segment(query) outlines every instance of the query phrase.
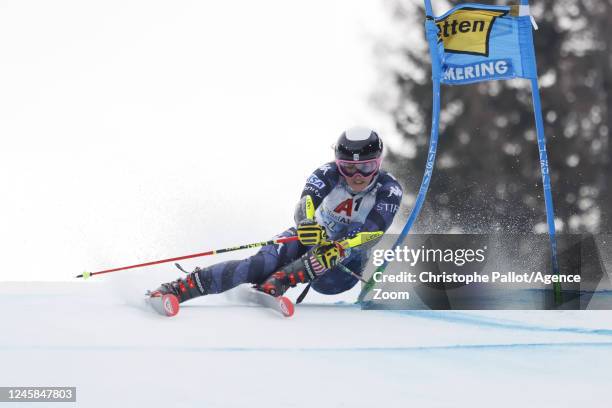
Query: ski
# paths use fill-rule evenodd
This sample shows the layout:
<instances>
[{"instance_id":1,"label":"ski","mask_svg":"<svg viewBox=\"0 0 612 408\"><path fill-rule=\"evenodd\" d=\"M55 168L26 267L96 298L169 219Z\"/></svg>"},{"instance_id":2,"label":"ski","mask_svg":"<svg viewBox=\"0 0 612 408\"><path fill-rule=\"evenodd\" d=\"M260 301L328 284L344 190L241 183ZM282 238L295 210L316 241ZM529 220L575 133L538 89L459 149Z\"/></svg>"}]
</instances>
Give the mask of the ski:
<instances>
[{"instance_id":1,"label":"ski","mask_svg":"<svg viewBox=\"0 0 612 408\"><path fill-rule=\"evenodd\" d=\"M274 297L258 290L250 288L245 291L245 298L248 302L268 308L279 313L285 317L291 317L294 313L295 308L293 302L285 296Z\"/></svg>"},{"instance_id":2,"label":"ski","mask_svg":"<svg viewBox=\"0 0 612 408\"><path fill-rule=\"evenodd\" d=\"M293 302L285 296L274 297L263 292L250 288L243 290L240 297L247 302L268 308L280 314L285 317L290 317L294 314L295 308ZM158 292L152 292L148 291L145 297L147 303L158 313L163 316L172 317L178 314L180 308L178 298L172 294L162 294Z\"/></svg>"},{"instance_id":3,"label":"ski","mask_svg":"<svg viewBox=\"0 0 612 408\"><path fill-rule=\"evenodd\" d=\"M163 294L163 295L159 292L152 292L148 291L145 298L148 304L158 313L165 316L172 317L176 315L180 310L178 298L172 294Z\"/></svg>"}]
</instances>

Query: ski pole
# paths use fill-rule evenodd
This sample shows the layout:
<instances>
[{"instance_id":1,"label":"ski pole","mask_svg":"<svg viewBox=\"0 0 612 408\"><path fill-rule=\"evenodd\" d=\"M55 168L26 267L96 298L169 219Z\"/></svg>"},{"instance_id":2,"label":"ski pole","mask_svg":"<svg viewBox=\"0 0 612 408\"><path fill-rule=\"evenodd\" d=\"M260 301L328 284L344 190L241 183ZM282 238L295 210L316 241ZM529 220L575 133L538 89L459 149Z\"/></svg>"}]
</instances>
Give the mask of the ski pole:
<instances>
[{"instance_id":1,"label":"ski pole","mask_svg":"<svg viewBox=\"0 0 612 408\"><path fill-rule=\"evenodd\" d=\"M366 284L369 282L361 276L354 272L344 265L340 263L339 263L336 265L340 268L339 269L348 274L352 276L365 284Z\"/></svg>"},{"instance_id":2,"label":"ski pole","mask_svg":"<svg viewBox=\"0 0 612 408\"><path fill-rule=\"evenodd\" d=\"M82 278L86 279L92 276L102 274L114 272L141 267L154 265L164 263L205 256L246 249L260 247L268 245L297 241L299 238L296 236L290 236L271 240L263 242L252 243L234 247L230 247L177 257L153 261L144 263L121 267L93 272L85 272L82 274L76 276L76 278Z\"/></svg>"}]
</instances>

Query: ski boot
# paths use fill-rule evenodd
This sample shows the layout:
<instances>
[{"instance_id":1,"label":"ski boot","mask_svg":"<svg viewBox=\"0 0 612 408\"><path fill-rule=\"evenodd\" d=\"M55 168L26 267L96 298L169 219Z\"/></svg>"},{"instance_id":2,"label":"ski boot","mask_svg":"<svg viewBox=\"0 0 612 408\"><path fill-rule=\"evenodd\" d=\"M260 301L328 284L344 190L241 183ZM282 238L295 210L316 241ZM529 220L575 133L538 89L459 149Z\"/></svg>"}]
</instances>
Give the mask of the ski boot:
<instances>
[{"instance_id":1,"label":"ski boot","mask_svg":"<svg viewBox=\"0 0 612 408\"><path fill-rule=\"evenodd\" d=\"M158 313L169 316L173 316L177 314L179 310L179 304L187 300L206 294L204 288L201 283L199 273L201 269L197 268L184 278L180 278L174 281L162 284L156 290L146 292L149 302ZM185 272L181 267L177 263L177 267Z\"/></svg>"},{"instance_id":2,"label":"ski boot","mask_svg":"<svg viewBox=\"0 0 612 408\"><path fill-rule=\"evenodd\" d=\"M271 275L262 283L255 286L256 289L272 296L277 297L282 296L290 287L294 287L299 283L307 283L313 280L318 273L317 272L323 267L309 254L304 255Z\"/></svg>"}]
</instances>

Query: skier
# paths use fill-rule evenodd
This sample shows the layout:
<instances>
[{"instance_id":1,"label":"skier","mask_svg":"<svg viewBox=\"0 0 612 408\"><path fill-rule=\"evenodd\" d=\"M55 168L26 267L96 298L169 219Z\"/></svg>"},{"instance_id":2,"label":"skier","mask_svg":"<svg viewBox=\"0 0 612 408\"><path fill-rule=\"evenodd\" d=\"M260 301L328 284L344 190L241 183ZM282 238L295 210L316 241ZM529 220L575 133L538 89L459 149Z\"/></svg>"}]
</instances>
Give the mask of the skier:
<instances>
[{"instance_id":1,"label":"skier","mask_svg":"<svg viewBox=\"0 0 612 408\"><path fill-rule=\"evenodd\" d=\"M240 284L249 283L259 290L275 297L282 296L289 288L301 283L307 283L317 292L330 295L347 291L357 283L358 279L336 265L340 263L360 276L367 262L369 244L344 250L337 242L365 231L387 231L399 207L403 189L393 176L380 168L382 159L383 143L376 132L367 128L357 127L344 131L335 145L335 161L323 165L314 171L307 180L294 215L296 226L285 231L277 237L298 236L299 240L263 247L254 255L246 259L227 261L203 268L197 268L185 277L161 285L151 296L175 295L180 303L199 296L224 292ZM307 217L307 206L313 204L316 209L314 220Z\"/></svg>"}]
</instances>

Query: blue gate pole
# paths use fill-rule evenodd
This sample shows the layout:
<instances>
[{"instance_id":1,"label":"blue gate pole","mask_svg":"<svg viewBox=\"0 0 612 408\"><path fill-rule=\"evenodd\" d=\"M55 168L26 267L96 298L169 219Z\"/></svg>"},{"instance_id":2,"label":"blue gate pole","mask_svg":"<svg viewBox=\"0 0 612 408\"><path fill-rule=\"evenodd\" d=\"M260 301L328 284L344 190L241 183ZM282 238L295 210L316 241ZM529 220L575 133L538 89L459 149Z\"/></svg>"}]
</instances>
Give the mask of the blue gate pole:
<instances>
[{"instance_id":1,"label":"blue gate pole","mask_svg":"<svg viewBox=\"0 0 612 408\"><path fill-rule=\"evenodd\" d=\"M401 232L392 248L397 248L402 244L417 218L423 206L428 190L435 164L439 133L440 101L440 64L439 57L437 53L437 29L433 18L433 14L430 0L424 0L426 12L426 34L429 44L432 66L433 106L431 132L424 174L414 206ZM356 303L361 303L374 286L375 283L372 276L362 288ZM382 265L377 268L375 272L384 272L388 264L386 260Z\"/></svg>"},{"instance_id":2,"label":"blue gate pole","mask_svg":"<svg viewBox=\"0 0 612 408\"><path fill-rule=\"evenodd\" d=\"M531 80L532 95L537 133L537 137L541 170L548 230L551 248L551 254L552 270L555 275L559 275L559 270L557 254L557 246L553 202L551 190L551 184L548 161L548 156L546 146L546 141L544 131L544 126L541 108L541 103L537 78ZM553 287L554 291L555 302L560 304L561 300L561 288L559 282L555 282Z\"/></svg>"},{"instance_id":3,"label":"blue gate pole","mask_svg":"<svg viewBox=\"0 0 612 408\"><path fill-rule=\"evenodd\" d=\"M543 188L548 231L551 248L551 265L553 274L558 275L559 271L556 234L553 202L551 190L551 184L544 126L537 73L535 48L533 44L533 36L531 36L530 46L533 59L533 65L532 70L534 74L531 79L531 88L535 120ZM555 302L559 305L562 301L561 288L559 281L553 284ZM521 0L521 5L525 6L529 6L529 0Z\"/></svg>"}]
</instances>

